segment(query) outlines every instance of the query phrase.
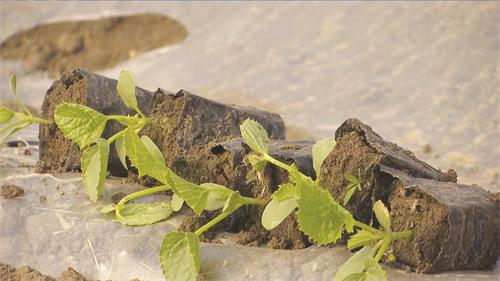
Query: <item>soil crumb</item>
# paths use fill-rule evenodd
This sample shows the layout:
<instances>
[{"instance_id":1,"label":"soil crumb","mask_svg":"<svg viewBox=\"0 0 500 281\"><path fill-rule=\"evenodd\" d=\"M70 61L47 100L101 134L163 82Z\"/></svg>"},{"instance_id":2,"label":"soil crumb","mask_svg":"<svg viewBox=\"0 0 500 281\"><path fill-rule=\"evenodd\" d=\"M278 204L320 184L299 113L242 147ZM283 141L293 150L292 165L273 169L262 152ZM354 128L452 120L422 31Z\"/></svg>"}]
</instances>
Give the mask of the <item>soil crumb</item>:
<instances>
[{"instance_id":1,"label":"soil crumb","mask_svg":"<svg viewBox=\"0 0 500 281\"><path fill-rule=\"evenodd\" d=\"M114 193L111 198L112 203L117 204L126 196L128 195L124 192L116 192L118 193Z\"/></svg>"},{"instance_id":2,"label":"soil crumb","mask_svg":"<svg viewBox=\"0 0 500 281\"><path fill-rule=\"evenodd\" d=\"M1 187L1 196L5 198L6 199L10 199L21 196L24 194L24 190L22 187L12 184L6 184Z\"/></svg>"},{"instance_id":3,"label":"soil crumb","mask_svg":"<svg viewBox=\"0 0 500 281\"><path fill-rule=\"evenodd\" d=\"M48 276L44 275L37 271L27 266L22 266L18 268L11 266L6 264L0 263L0 280L3 281L91 281L78 272L72 268L68 268L65 272L63 272L58 279Z\"/></svg>"},{"instance_id":4,"label":"soil crumb","mask_svg":"<svg viewBox=\"0 0 500 281\"><path fill-rule=\"evenodd\" d=\"M0 46L0 59L21 60L31 68L36 70L47 71L53 77L57 77L65 71L79 67L89 70L98 70L112 67L124 61L147 51L167 45L176 44L184 41L188 34L186 27L179 22L165 15L153 14L138 14L134 15L109 17L95 20L65 21L39 25L27 30L19 32L7 38Z\"/></svg>"}]
</instances>

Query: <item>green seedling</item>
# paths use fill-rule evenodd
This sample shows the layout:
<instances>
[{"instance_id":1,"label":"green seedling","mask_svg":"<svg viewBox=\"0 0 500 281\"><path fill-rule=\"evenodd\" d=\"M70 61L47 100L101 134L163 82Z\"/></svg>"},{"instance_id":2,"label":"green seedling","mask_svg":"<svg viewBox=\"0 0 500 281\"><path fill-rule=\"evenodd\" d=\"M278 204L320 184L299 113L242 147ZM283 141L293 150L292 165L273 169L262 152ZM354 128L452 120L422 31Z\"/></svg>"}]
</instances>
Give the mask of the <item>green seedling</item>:
<instances>
[{"instance_id":1,"label":"green seedling","mask_svg":"<svg viewBox=\"0 0 500 281\"><path fill-rule=\"evenodd\" d=\"M117 87L117 92L126 106L136 112L134 116L111 115L105 115L91 108L84 105L68 103L64 102L57 106L54 116L55 123L63 133L65 137L78 144L83 151L82 153L81 164L85 190L90 200L96 202L101 196L104 186L104 180L106 176L110 145L114 142L117 154L122 164L127 168L125 160L125 143L124 139L126 134L133 134L137 135L145 126L152 122L142 113L137 104L137 100L135 92L135 81L133 75L130 71L121 71ZM107 139L101 137L108 121L114 121L122 124L125 128Z\"/></svg>"},{"instance_id":2,"label":"green seedling","mask_svg":"<svg viewBox=\"0 0 500 281\"><path fill-rule=\"evenodd\" d=\"M362 185L363 181L361 177L360 171L358 168L358 177L354 176L355 175L348 174L344 175L344 178L349 182L347 186L346 187L347 191L344 198L343 204L345 207L353 195L356 190L362 191Z\"/></svg>"},{"instance_id":3,"label":"green seedling","mask_svg":"<svg viewBox=\"0 0 500 281\"><path fill-rule=\"evenodd\" d=\"M196 214L200 214L205 210L211 211L220 209L221 213L211 221L201 227L195 233L183 232L172 232L166 235L160 248L160 262L165 278L172 281L187 280L196 280L200 270L199 236L244 205L266 205L265 201L258 199L241 196L239 193L224 186L212 183L195 184L180 177L167 167L159 150L153 142L146 137L140 137L129 129L124 133L124 144L126 156L134 167L138 170L140 176L151 176L165 185L130 194L124 198L115 206L109 205L102 209L102 212L116 212L117 221L130 225L141 225L153 223L166 218L175 210L179 210L185 202ZM174 193L172 200L168 206L153 203L157 205L149 205L138 203L125 204L131 200L143 196L166 190L171 189ZM160 214L162 209L164 215Z\"/></svg>"},{"instance_id":4,"label":"green seedling","mask_svg":"<svg viewBox=\"0 0 500 281\"><path fill-rule=\"evenodd\" d=\"M214 183L195 184L180 177L168 168L161 152L150 138L137 134L151 122L138 108L133 75L128 71L121 71L117 91L123 102L137 113L132 116L104 115L86 106L62 102L56 109L54 120L65 136L79 145L83 151L81 161L85 190L90 200L96 202L102 194L106 174L110 145L114 142L118 157L126 169L128 162L137 169L140 177L147 176L153 177L164 185L135 192L126 196L117 205L107 205L101 209L102 213L114 213L118 222L127 225L147 225L166 219L175 211L180 210L185 203L197 214L207 211L221 210L218 216L194 232L171 232L164 236L160 251L160 262L165 278L170 281L196 281L200 271L200 255L199 236L244 205L266 205L262 219L263 226L267 229L274 229L288 216L295 211L300 230L319 245L334 244L344 232L353 234L348 241L348 249L362 248L345 263L336 274L335 281L374 280L386 280L386 274L380 265L380 260L386 255L392 241L411 237L411 231L392 232L389 212L381 201L374 203L373 211L381 228L375 228L354 219L351 213L338 203L329 192L320 186L321 165L336 145L332 137L319 141L313 146L313 165L317 176L314 180L300 172L294 164L288 165L269 155L267 131L254 120L246 120L240 127L242 137L253 152L246 158L259 172L269 163L289 172L289 182L280 186L269 201L241 196L238 192ZM17 113L5 108L0 108L0 120L2 124L16 117L21 119L0 129L10 135L24 126L34 123L50 123L46 120L34 118L17 97L15 75L11 80L12 89L19 107L25 113ZM172 189L174 194L171 201L149 203L133 202L137 198ZM124 129L107 139L101 137L108 121L118 122L123 125ZM348 189L361 189L361 177L345 176L349 182ZM387 259L394 259L391 254Z\"/></svg>"},{"instance_id":5,"label":"green seedling","mask_svg":"<svg viewBox=\"0 0 500 281\"><path fill-rule=\"evenodd\" d=\"M17 79L15 75L11 75L10 80L11 87L12 93L15 98L16 103L18 107L19 112L12 111L12 110L4 106L0 106L0 124L6 124L4 127L0 128L0 135L4 135L0 140L0 146L11 136L18 131L23 129L34 123L47 124L51 123L47 120L35 117L21 101L17 93ZM15 118L18 120L13 120Z\"/></svg>"},{"instance_id":6,"label":"green seedling","mask_svg":"<svg viewBox=\"0 0 500 281\"><path fill-rule=\"evenodd\" d=\"M375 203L373 210L381 228L377 229L353 218L352 214L337 202L333 197L330 192L320 186L318 179L314 180L300 172L294 164L288 165L270 156L268 152L267 135L263 127L254 120L246 120L241 126L241 133L246 144L253 150L251 154L254 162L265 161L284 169L289 173L289 182L280 186L278 190L273 194L263 213L262 224L266 229L272 229L278 225L290 214L295 211L300 230L319 245L333 244L341 238L342 232L355 233L348 241L348 247L352 249L362 247L364 248L356 253L340 268L335 277L335 281L374 280L387 280L386 274L380 265L380 261L386 254L392 241L411 237L411 231L391 232L391 222L388 210L380 200ZM318 142L312 152L313 165L317 175L319 175L322 163L334 147L334 141L326 139ZM347 178L352 180L354 188L361 187L361 181L357 178L348 176Z\"/></svg>"}]
</instances>

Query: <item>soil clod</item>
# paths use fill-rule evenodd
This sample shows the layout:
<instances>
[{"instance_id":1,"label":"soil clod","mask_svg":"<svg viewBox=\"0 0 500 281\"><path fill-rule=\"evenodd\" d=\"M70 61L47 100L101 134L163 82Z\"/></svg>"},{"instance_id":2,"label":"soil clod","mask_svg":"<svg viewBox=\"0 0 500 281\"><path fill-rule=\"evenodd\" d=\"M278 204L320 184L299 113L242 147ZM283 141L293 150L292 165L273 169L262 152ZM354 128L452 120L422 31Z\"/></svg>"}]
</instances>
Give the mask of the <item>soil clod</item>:
<instances>
[{"instance_id":1,"label":"soil clod","mask_svg":"<svg viewBox=\"0 0 500 281\"><path fill-rule=\"evenodd\" d=\"M496 263L499 253L498 210L496 204L492 199L490 193L475 185L464 185L451 182L442 182L426 179L412 177L401 171L382 165L381 171L395 178L391 186L391 192L388 198L393 230L400 231L411 229L413 233L410 239L399 240L394 243L392 248L398 261L408 265L420 272L434 272L463 269L488 269Z\"/></svg>"},{"instance_id":2,"label":"soil clod","mask_svg":"<svg viewBox=\"0 0 500 281\"><path fill-rule=\"evenodd\" d=\"M1 196L6 199L10 199L18 197L23 195L24 193L24 189L21 187L17 185L11 184L6 184L1 187Z\"/></svg>"},{"instance_id":3,"label":"soil clod","mask_svg":"<svg viewBox=\"0 0 500 281\"><path fill-rule=\"evenodd\" d=\"M451 181L456 182L456 173L452 170L444 173L417 159L413 153L385 140L373 131L372 128L357 119L348 119L335 131L336 146L324 162L321 173L321 185L330 190L338 202L342 202L347 191L348 182L344 176L349 174L362 177L362 191L356 191L346 206L348 210L352 212L355 218L369 224L372 220L372 204L379 199L386 201L390 188L393 178L379 171L381 164L403 171L413 176L441 181Z\"/></svg>"},{"instance_id":4,"label":"soil clod","mask_svg":"<svg viewBox=\"0 0 500 281\"><path fill-rule=\"evenodd\" d=\"M182 42L187 36L188 32L185 26L168 16L156 14L137 14L137 15L109 17L94 20L72 21L65 21L40 25L13 35L6 39L0 46L0 59L21 60L32 69L48 71L51 76L58 76L64 71L79 67L94 70L98 70L112 67L141 53L157 48Z\"/></svg>"}]
</instances>

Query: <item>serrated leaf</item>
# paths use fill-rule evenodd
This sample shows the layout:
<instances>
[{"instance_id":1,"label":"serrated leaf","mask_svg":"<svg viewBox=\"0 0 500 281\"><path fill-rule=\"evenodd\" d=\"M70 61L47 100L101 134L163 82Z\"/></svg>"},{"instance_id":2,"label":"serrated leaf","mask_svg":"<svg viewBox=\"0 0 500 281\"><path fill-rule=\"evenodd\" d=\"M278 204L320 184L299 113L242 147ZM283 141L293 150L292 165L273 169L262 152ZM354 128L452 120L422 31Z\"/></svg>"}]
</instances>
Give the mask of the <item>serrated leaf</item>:
<instances>
[{"instance_id":1,"label":"serrated leaf","mask_svg":"<svg viewBox=\"0 0 500 281\"><path fill-rule=\"evenodd\" d=\"M391 221L388 209L385 206L382 202L383 201L378 200L373 206L373 210L377 219L377 220L382 227L388 232L392 231L391 230Z\"/></svg>"},{"instance_id":2,"label":"serrated leaf","mask_svg":"<svg viewBox=\"0 0 500 281\"><path fill-rule=\"evenodd\" d=\"M277 202L292 198L296 199L297 195L295 188L291 183L286 183L279 186L278 190L275 191L272 195L272 199L275 199Z\"/></svg>"},{"instance_id":3,"label":"serrated leaf","mask_svg":"<svg viewBox=\"0 0 500 281\"><path fill-rule=\"evenodd\" d=\"M360 250L350 257L339 269L336 273L334 279L336 281L340 281L351 280L346 277L356 274L361 273L365 270L365 260L372 257L375 253L375 249L371 246L365 246ZM350 277L352 281L353 278L354 277Z\"/></svg>"},{"instance_id":4,"label":"serrated leaf","mask_svg":"<svg viewBox=\"0 0 500 281\"><path fill-rule=\"evenodd\" d=\"M109 145L107 141L103 139L97 139L97 143L93 146L89 147L83 151L81 159L81 164L84 184L85 190L88 196L91 201L96 202L100 197L103 190L104 182L106 176L107 170L109 151Z\"/></svg>"},{"instance_id":5,"label":"serrated leaf","mask_svg":"<svg viewBox=\"0 0 500 281\"><path fill-rule=\"evenodd\" d=\"M200 185L203 188L208 189L208 194L204 209L210 211L219 209L224 207L226 200L230 197L232 193L236 193L233 191L224 186L212 183L204 183Z\"/></svg>"},{"instance_id":6,"label":"serrated leaf","mask_svg":"<svg viewBox=\"0 0 500 281\"><path fill-rule=\"evenodd\" d=\"M173 194L172 197L171 202L172 208L175 212L179 211L182 207L184 203L184 200L176 194Z\"/></svg>"},{"instance_id":7,"label":"serrated leaf","mask_svg":"<svg viewBox=\"0 0 500 281\"><path fill-rule=\"evenodd\" d=\"M331 138L328 138L322 139L318 141L313 145L312 150L313 167L315 171L316 175L316 178L319 178L321 173L321 167L324 161L331 152L335 146L336 142L335 143L335 139L330 137Z\"/></svg>"},{"instance_id":8,"label":"serrated leaf","mask_svg":"<svg viewBox=\"0 0 500 281\"><path fill-rule=\"evenodd\" d=\"M264 160L261 156L253 154L249 154L246 158L250 163L254 169L255 171L260 172L264 169L267 163L267 160Z\"/></svg>"},{"instance_id":9,"label":"serrated leaf","mask_svg":"<svg viewBox=\"0 0 500 281\"><path fill-rule=\"evenodd\" d=\"M347 180L351 183L355 183L355 184L360 182L360 180L355 176L351 174L346 174L345 173L344 178Z\"/></svg>"},{"instance_id":10,"label":"serrated leaf","mask_svg":"<svg viewBox=\"0 0 500 281\"><path fill-rule=\"evenodd\" d=\"M340 206L333 198L330 192L322 188L317 184L309 180L297 183L297 189L299 196L297 201L298 207L297 216L300 230L307 235L319 245L323 245L336 242L340 238L344 227L349 230L352 230L354 222L352 215Z\"/></svg>"},{"instance_id":11,"label":"serrated leaf","mask_svg":"<svg viewBox=\"0 0 500 281\"><path fill-rule=\"evenodd\" d=\"M175 174L171 170L167 174L167 181L174 193L185 201L188 206L193 209L194 212L199 215L205 209L209 193L209 190L200 186L185 180Z\"/></svg>"},{"instance_id":12,"label":"serrated leaf","mask_svg":"<svg viewBox=\"0 0 500 281\"><path fill-rule=\"evenodd\" d=\"M263 154L268 154L268 136L266 130L257 122L251 119L246 119L240 126L240 131L243 139L248 146L254 151Z\"/></svg>"},{"instance_id":13,"label":"serrated leaf","mask_svg":"<svg viewBox=\"0 0 500 281\"><path fill-rule=\"evenodd\" d=\"M56 108L54 118L55 122L59 128L63 133L65 137L78 144L82 148L84 148L96 141L102 134L105 128L107 120L106 116L86 106L77 104L63 103Z\"/></svg>"},{"instance_id":14,"label":"serrated leaf","mask_svg":"<svg viewBox=\"0 0 500 281\"><path fill-rule=\"evenodd\" d=\"M169 281L196 281L200 267L200 257L199 242L194 233L186 232L171 232L165 236L160 249L160 262L164 277Z\"/></svg>"},{"instance_id":15,"label":"serrated leaf","mask_svg":"<svg viewBox=\"0 0 500 281\"><path fill-rule=\"evenodd\" d=\"M290 198L279 201L277 199L273 199L268 203L263 212L261 220L262 225L268 230L274 229L276 227L297 208L297 200L294 198Z\"/></svg>"},{"instance_id":16,"label":"serrated leaf","mask_svg":"<svg viewBox=\"0 0 500 281\"><path fill-rule=\"evenodd\" d=\"M368 244L380 238L380 237L377 236L370 232L365 230L363 230L359 231L350 237L347 244L349 249L354 249Z\"/></svg>"},{"instance_id":17,"label":"serrated leaf","mask_svg":"<svg viewBox=\"0 0 500 281\"><path fill-rule=\"evenodd\" d=\"M169 170L163 162L159 161L157 157L153 155L138 135L133 131L127 128L124 135L125 150L126 148L127 155L132 165L137 168L140 177L147 175L152 177L164 183L167 182L166 175Z\"/></svg>"},{"instance_id":18,"label":"serrated leaf","mask_svg":"<svg viewBox=\"0 0 500 281\"><path fill-rule=\"evenodd\" d=\"M357 188L354 188L350 187L352 188L347 187L349 188L344 197L343 205L346 206L349 201L354 193L356 189Z\"/></svg>"},{"instance_id":19,"label":"serrated leaf","mask_svg":"<svg viewBox=\"0 0 500 281\"><path fill-rule=\"evenodd\" d=\"M136 90L136 85L134 76L132 72L125 70L120 71L119 79L117 85L117 90L118 94L126 106L138 112L141 112L137 105Z\"/></svg>"},{"instance_id":20,"label":"serrated leaf","mask_svg":"<svg viewBox=\"0 0 500 281\"><path fill-rule=\"evenodd\" d=\"M14 112L8 108L4 106L0 106L0 124L2 124L11 120L14 116Z\"/></svg>"},{"instance_id":21,"label":"serrated leaf","mask_svg":"<svg viewBox=\"0 0 500 281\"><path fill-rule=\"evenodd\" d=\"M119 209L116 216L118 221L123 224L132 226L147 225L155 223L163 220L169 217L174 211L169 201L162 201L162 202L146 203L139 203L135 202L126 204L123 208Z\"/></svg>"},{"instance_id":22,"label":"serrated leaf","mask_svg":"<svg viewBox=\"0 0 500 281\"><path fill-rule=\"evenodd\" d=\"M120 161L120 162L125 169L128 169L126 161L126 150L123 137L118 137L114 143L115 147L115 150Z\"/></svg>"},{"instance_id":23,"label":"serrated leaf","mask_svg":"<svg viewBox=\"0 0 500 281\"><path fill-rule=\"evenodd\" d=\"M146 147L149 153L158 163L162 163L165 167L166 165L166 163L162 153L158 147L156 145L148 136L144 135L142 137L141 135L141 140Z\"/></svg>"},{"instance_id":24,"label":"serrated leaf","mask_svg":"<svg viewBox=\"0 0 500 281\"><path fill-rule=\"evenodd\" d=\"M116 205L114 204L110 204L103 206L100 211L101 213L106 214L112 212L114 212L116 208Z\"/></svg>"}]
</instances>

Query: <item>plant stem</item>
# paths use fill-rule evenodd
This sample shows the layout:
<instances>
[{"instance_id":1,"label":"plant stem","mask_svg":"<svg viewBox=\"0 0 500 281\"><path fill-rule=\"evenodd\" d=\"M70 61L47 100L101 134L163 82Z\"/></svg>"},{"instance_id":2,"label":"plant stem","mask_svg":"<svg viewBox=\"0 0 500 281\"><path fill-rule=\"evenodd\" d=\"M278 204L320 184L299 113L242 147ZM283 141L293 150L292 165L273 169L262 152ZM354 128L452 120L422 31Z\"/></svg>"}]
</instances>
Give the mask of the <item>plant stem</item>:
<instances>
[{"instance_id":1,"label":"plant stem","mask_svg":"<svg viewBox=\"0 0 500 281\"><path fill-rule=\"evenodd\" d=\"M109 120L114 120L126 126L129 126L133 124L137 123L138 119L137 116L132 116L114 115L106 115L106 118Z\"/></svg>"},{"instance_id":2,"label":"plant stem","mask_svg":"<svg viewBox=\"0 0 500 281\"><path fill-rule=\"evenodd\" d=\"M125 133L125 129L115 134L109 138L107 140L108 144L110 144L114 142L115 141Z\"/></svg>"},{"instance_id":3,"label":"plant stem","mask_svg":"<svg viewBox=\"0 0 500 281\"><path fill-rule=\"evenodd\" d=\"M40 118L32 117L30 119L30 123L35 123L46 124L50 124L52 123L48 120Z\"/></svg>"},{"instance_id":4,"label":"plant stem","mask_svg":"<svg viewBox=\"0 0 500 281\"><path fill-rule=\"evenodd\" d=\"M274 158L268 154L265 154L263 155L264 159L281 168L289 172L291 171L291 166L284 163Z\"/></svg>"},{"instance_id":5,"label":"plant stem","mask_svg":"<svg viewBox=\"0 0 500 281\"><path fill-rule=\"evenodd\" d=\"M223 212L215 218L204 225L198 229L195 233L196 236L198 237L203 233L216 224L231 214L231 212Z\"/></svg>"},{"instance_id":6,"label":"plant stem","mask_svg":"<svg viewBox=\"0 0 500 281\"><path fill-rule=\"evenodd\" d=\"M412 233L412 231L410 230L406 230L406 231L390 233L390 237L391 241L399 240L401 239L405 239L411 237Z\"/></svg>"},{"instance_id":7,"label":"plant stem","mask_svg":"<svg viewBox=\"0 0 500 281\"><path fill-rule=\"evenodd\" d=\"M120 200L116 207L116 210L120 210L128 201L144 196L152 194L163 191L169 190L171 186L165 185L161 185L163 186L158 186L150 188L136 192L130 194L126 196Z\"/></svg>"},{"instance_id":8,"label":"plant stem","mask_svg":"<svg viewBox=\"0 0 500 281\"><path fill-rule=\"evenodd\" d=\"M391 239L390 234L384 236L382 244L377 254L374 259L375 259L376 263L377 261L378 263L383 256L387 250L391 242Z\"/></svg>"},{"instance_id":9,"label":"plant stem","mask_svg":"<svg viewBox=\"0 0 500 281\"><path fill-rule=\"evenodd\" d=\"M355 226L364 230L366 230L374 234L379 234L380 232L379 230L366 224L356 220L354 222L354 226Z\"/></svg>"},{"instance_id":10,"label":"plant stem","mask_svg":"<svg viewBox=\"0 0 500 281\"><path fill-rule=\"evenodd\" d=\"M3 133L11 128L15 127L16 126L25 122L24 120L18 120L16 121L11 123L0 129L0 134L4 134Z\"/></svg>"},{"instance_id":11,"label":"plant stem","mask_svg":"<svg viewBox=\"0 0 500 281\"><path fill-rule=\"evenodd\" d=\"M240 201L242 204L251 205L265 205L268 203L264 200L256 198L252 198L248 197L240 196Z\"/></svg>"}]
</instances>

